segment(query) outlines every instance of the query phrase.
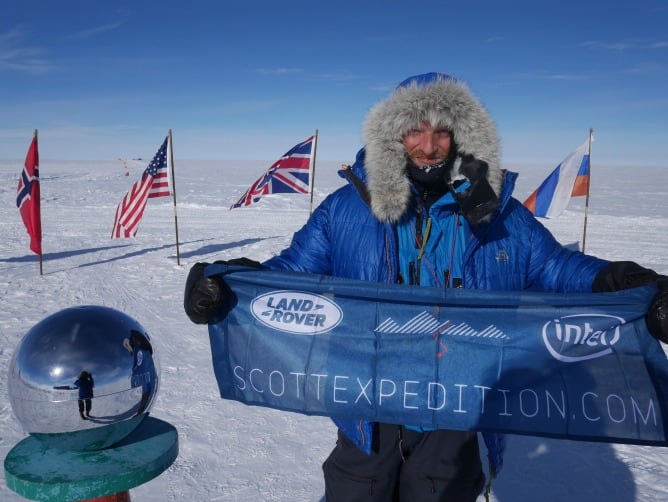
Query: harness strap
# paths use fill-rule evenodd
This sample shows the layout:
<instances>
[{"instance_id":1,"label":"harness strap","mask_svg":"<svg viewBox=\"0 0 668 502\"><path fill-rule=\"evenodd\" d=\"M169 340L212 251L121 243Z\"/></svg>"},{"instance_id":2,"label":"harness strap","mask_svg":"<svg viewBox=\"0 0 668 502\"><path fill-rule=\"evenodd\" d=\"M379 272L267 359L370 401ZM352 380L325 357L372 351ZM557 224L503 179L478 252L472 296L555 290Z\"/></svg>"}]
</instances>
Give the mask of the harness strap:
<instances>
[{"instance_id":1,"label":"harness strap","mask_svg":"<svg viewBox=\"0 0 668 502\"><path fill-rule=\"evenodd\" d=\"M357 190L361 197L364 202L369 206L371 202L369 192L365 184L353 173L352 169L343 169L338 171L353 184Z\"/></svg>"}]
</instances>

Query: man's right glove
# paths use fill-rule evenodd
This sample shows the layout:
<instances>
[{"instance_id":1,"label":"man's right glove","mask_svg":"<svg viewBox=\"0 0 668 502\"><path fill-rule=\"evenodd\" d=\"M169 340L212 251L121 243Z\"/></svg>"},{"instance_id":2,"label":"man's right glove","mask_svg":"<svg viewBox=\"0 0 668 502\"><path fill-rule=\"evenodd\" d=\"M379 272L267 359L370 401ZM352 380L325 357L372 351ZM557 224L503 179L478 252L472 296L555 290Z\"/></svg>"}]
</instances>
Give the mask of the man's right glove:
<instances>
[{"instance_id":1,"label":"man's right glove","mask_svg":"<svg viewBox=\"0 0 668 502\"><path fill-rule=\"evenodd\" d=\"M468 220L471 225L476 226L479 224L490 220L492 216L500 206L500 202L498 196L488 182L487 175L489 168L488 164L481 160L477 159L472 155L466 154L461 157L461 163L459 169L459 173L466 177L470 183L470 187L460 193L456 192L451 184L450 188L453 195L459 204L463 215Z\"/></svg>"},{"instance_id":2,"label":"man's right glove","mask_svg":"<svg viewBox=\"0 0 668 502\"><path fill-rule=\"evenodd\" d=\"M210 263L200 262L192 266L187 278L184 293L184 309L191 322L198 324L206 324L215 317L224 318L227 313L233 307L235 298L233 293L224 281L217 277L205 277L204 270ZM227 261L216 261L215 263L247 266L255 268L261 268L261 263L244 257Z\"/></svg>"}]
</instances>

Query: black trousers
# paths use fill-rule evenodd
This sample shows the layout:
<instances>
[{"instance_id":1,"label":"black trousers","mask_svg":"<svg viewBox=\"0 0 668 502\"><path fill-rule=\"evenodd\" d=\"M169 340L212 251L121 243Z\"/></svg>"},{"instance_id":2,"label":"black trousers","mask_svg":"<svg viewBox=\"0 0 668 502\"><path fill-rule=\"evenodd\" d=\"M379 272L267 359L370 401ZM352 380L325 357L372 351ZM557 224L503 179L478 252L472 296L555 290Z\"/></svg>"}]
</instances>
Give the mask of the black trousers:
<instances>
[{"instance_id":1,"label":"black trousers","mask_svg":"<svg viewBox=\"0 0 668 502\"><path fill-rule=\"evenodd\" d=\"M376 424L372 452L370 456L361 451L339 431L337 445L323 464L327 502L348 502L361 501L396 502L449 501L461 502L468 501L474 502L482 490L485 480L479 453L477 434L473 432L440 430L421 433L392 424Z\"/></svg>"},{"instance_id":2,"label":"black trousers","mask_svg":"<svg viewBox=\"0 0 668 502\"><path fill-rule=\"evenodd\" d=\"M92 400L90 399L79 399L78 402L78 406L80 414L84 414L89 415L90 412L92 407Z\"/></svg>"}]
</instances>

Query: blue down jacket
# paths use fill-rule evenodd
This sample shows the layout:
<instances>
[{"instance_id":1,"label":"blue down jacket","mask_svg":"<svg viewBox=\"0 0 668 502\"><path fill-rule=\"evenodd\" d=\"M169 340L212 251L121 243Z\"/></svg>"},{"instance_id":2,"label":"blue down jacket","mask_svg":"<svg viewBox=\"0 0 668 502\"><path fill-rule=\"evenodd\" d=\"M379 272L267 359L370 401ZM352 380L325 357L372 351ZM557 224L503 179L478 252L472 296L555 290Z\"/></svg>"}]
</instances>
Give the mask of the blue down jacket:
<instances>
[{"instance_id":1,"label":"blue down jacket","mask_svg":"<svg viewBox=\"0 0 668 502\"><path fill-rule=\"evenodd\" d=\"M561 246L542 224L516 199L511 196L517 174L504 171L500 197L501 207L488 223L483 223L473 229L473 236L465 251L463 270L463 288L516 291L523 290L569 293L590 292L595 276L608 262ZM372 213L368 203L363 151L359 152L356 162L349 171L339 173L348 179L349 184L330 194L316 209L303 228L296 232L289 247L263 264L268 268L299 271L386 283L397 283L399 264L396 224L379 221ZM373 423L362 421L333 419L337 426L363 451L370 452ZM492 456L495 441L502 440L491 433L485 440ZM502 449L502 444L495 447Z\"/></svg>"}]
</instances>

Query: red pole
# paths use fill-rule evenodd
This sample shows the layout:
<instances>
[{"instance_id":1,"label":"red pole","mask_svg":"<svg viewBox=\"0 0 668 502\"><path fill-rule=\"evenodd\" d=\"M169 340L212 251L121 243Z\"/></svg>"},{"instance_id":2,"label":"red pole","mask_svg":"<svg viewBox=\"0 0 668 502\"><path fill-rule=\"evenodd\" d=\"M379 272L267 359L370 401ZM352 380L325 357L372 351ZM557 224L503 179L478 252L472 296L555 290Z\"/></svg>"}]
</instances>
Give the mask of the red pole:
<instances>
[{"instance_id":1,"label":"red pole","mask_svg":"<svg viewBox=\"0 0 668 502\"><path fill-rule=\"evenodd\" d=\"M89 499L85 502L131 502L131 499L129 491L120 492L115 494Z\"/></svg>"}]
</instances>

